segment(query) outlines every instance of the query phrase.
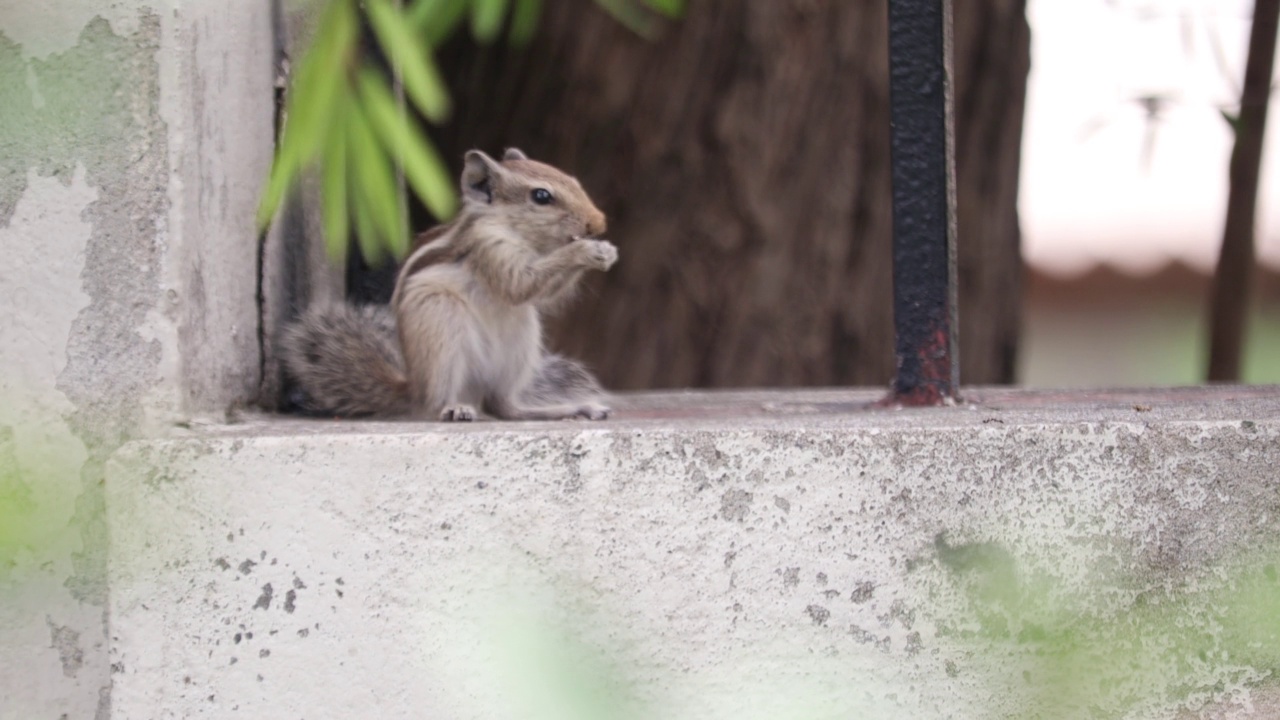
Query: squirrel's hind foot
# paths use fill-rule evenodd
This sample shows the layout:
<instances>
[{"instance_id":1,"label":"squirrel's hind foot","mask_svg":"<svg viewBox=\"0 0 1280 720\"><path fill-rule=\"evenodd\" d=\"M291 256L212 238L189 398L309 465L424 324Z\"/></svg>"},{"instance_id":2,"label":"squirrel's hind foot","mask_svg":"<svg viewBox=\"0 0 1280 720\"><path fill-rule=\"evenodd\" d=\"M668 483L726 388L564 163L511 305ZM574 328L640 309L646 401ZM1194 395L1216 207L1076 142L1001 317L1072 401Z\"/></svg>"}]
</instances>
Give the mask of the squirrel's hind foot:
<instances>
[{"instance_id":1,"label":"squirrel's hind foot","mask_svg":"<svg viewBox=\"0 0 1280 720\"><path fill-rule=\"evenodd\" d=\"M577 412L573 419L584 419L596 421L608 419L612 411L609 407L598 404L589 404L578 408Z\"/></svg>"},{"instance_id":2,"label":"squirrel's hind foot","mask_svg":"<svg viewBox=\"0 0 1280 720\"><path fill-rule=\"evenodd\" d=\"M446 406L440 414L440 420L447 422L470 422L475 420L477 415L475 408L469 405L462 404Z\"/></svg>"}]
</instances>

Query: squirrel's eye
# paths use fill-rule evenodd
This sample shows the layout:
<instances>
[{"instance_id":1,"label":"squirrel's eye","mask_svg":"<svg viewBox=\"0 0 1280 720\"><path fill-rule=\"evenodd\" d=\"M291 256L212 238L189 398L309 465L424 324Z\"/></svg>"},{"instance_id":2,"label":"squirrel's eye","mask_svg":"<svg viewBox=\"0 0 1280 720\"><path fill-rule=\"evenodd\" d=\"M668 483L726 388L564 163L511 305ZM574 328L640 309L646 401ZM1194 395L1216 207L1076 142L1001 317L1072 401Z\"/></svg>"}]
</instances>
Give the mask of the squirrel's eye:
<instances>
[{"instance_id":1,"label":"squirrel's eye","mask_svg":"<svg viewBox=\"0 0 1280 720\"><path fill-rule=\"evenodd\" d=\"M531 198L534 203L541 205L547 205L552 203L554 199L550 191L543 188L536 188L531 193Z\"/></svg>"}]
</instances>

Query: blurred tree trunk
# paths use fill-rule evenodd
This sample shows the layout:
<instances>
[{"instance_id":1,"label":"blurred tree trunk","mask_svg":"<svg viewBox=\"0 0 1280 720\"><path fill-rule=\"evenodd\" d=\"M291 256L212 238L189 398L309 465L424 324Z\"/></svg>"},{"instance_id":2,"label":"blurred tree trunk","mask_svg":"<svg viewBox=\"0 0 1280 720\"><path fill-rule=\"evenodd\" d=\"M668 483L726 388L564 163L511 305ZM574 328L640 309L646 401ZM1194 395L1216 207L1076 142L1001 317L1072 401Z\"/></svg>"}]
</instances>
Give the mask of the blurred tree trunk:
<instances>
[{"instance_id":1,"label":"blurred tree trunk","mask_svg":"<svg viewBox=\"0 0 1280 720\"><path fill-rule=\"evenodd\" d=\"M1247 319L1255 269L1255 230L1260 174L1280 19L1280 0L1256 0L1251 28L1250 41L1239 111L1232 122L1235 140L1229 168L1229 190L1222 242L1213 284L1210 305L1210 347L1207 379L1211 382L1239 382Z\"/></svg>"},{"instance_id":2,"label":"blurred tree trunk","mask_svg":"<svg viewBox=\"0 0 1280 720\"><path fill-rule=\"evenodd\" d=\"M687 15L652 43L634 36L585 0L548 2L536 41L526 50L456 44L443 55L459 106L454 122L437 137L454 162L472 145L496 152L508 144L575 173L610 218L609 238L620 247L620 262L607 276L593 278L581 301L557 325L551 344L590 363L610 387L886 384L893 373L886 3L882 0L691 0ZM961 348L965 383L1012 382L1020 302L1019 230L1016 211L1019 152L1029 48L1024 0L970 0L955 3Z\"/></svg>"}]
</instances>

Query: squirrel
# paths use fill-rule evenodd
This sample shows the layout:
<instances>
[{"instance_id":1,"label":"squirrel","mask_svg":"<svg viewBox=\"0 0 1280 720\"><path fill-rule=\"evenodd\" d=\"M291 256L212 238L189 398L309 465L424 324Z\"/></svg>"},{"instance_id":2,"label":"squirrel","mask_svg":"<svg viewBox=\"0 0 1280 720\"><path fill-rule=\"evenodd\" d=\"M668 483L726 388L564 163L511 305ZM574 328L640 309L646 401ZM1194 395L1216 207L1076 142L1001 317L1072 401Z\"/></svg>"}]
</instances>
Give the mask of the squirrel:
<instances>
[{"instance_id":1,"label":"squirrel","mask_svg":"<svg viewBox=\"0 0 1280 720\"><path fill-rule=\"evenodd\" d=\"M282 366L295 385L294 403L310 413L349 416L411 415L449 421L474 421L481 410L500 419L523 420L583 418L602 420L610 415L600 384L582 364L543 349L541 316L566 304L585 270L607 270L617 261L617 247L599 237L606 231L606 220L576 179L511 147L499 162L477 149L466 152L461 180L462 207L455 219L421 234L399 271L389 307L336 304L313 307L283 331L280 343Z\"/></svg>"}]
</instances>

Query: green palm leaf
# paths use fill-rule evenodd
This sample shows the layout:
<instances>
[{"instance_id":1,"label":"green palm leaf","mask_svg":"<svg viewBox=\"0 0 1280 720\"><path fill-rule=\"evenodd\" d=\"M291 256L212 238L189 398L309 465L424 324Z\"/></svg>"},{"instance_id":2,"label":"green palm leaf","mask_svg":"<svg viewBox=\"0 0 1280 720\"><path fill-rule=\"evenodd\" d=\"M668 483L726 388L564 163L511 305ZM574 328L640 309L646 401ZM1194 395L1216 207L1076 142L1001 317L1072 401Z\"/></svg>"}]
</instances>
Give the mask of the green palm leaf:
<instances>
[{"instance_id":1,"label":"green palm leaf","mask_svg":"<svg viewBox=\"0 0 1280 720\"><path fill-rule=\"evenodd\" d=\"M532 38L537 28L538 21L540 17L543 4L542 0L517 0L512 12L509 34L511 42L517 45L527 44Z\"/></svg>"},{"instance_id":2,"label":"green palm leaf","mask_svg":"<svg viewBox=\"0 0 1280 720\"><path fill-rule=\"evenodd\" d=\"M358 182L358 197L363 200L368 223L383 241L383 245L370 245L366 238L360 237L365 258L372 265L382 260L382 248L388 248L397 257L402 256L408 247L408 236L392 165L376 139L375 132L359 106L351 106L348 138L351 145L351 157Z\"/></svg>"},{"instance_id":3,"label":"green palm leaf","mask_svg":"<svg viewBox=\"0 0 1280 720\"><path fill-rule=\"evenodd\" d=\"M291 85L281 140L257 218L260 228L268 224L303 166L316 156L329 138L331 117L335 106L345 100L346 85L341 81L355 42L358 28L358 18L351 0L333 0L321 17L314 42L300 63Z\"/></svg>"},{"instance_id":4,"label":"green palm leaf","mask_svg":"<svg viewBox=\"0 0 1280 720\"><path fill-rule=\"evenodd\" d=\"M433 215L442 220L449 218L456 212L457 200L450 174L445 164L416 123L399 107L382 77L367 67L358 76L360 97L372 126L386 150L399 161L409 184Z\"/></svg>"},{"instance_id":5,"label":"green palm leaf","mask_svg":"<svg viewBox=\"0 0 1280 720\"><path fill-rule=\"evenodd\" d=\"M473 35L477 40L487 43L495 39L500 31L507 9L507 0L472 0L471 26Z\"/></svg>"},{"instance_id":6,"label":"green palm leaf","mask_svg":"<svg viewBox=\"0 0 1280 720\"><path fill-rule=\"evenodd\" d=\"M436 67L429 49L423 47L410 31L410 25L402 13L390 4L389 0L367 0L367 8L370 22L381 44L401 78L406 94L427 119L438 124L447 119L451 109L446 83Z\"/></svg>"},{"instance_id":7,"label":"green palm leaf","mask_svg":"<svg viewBox=\"0 0 1280 720\"><path fill-rule=\"evenodd\" d=\"M329 145L325 149L323 164L323 196L322 211L326 248L331 261L336 263L342 259L348 243L350 226L347 178L348 169L347 154L347 117L342 105L334 120L335 130Z\"/></svg>"},{"instance_id":8,"label":"green palm leaf","mask_svg":"<svg viewBox=\"0 0 1280 720\"><path fill-rule=\"evenodd\" d=\"M343 255L354 227L363 256L375 264L386 250L401 257L409 248L403 198L397 187L396 164L401 168L411 189L433 215L444 221L456 212L458 199L449 171L418 122L396 100L383 76L371 66L353 67L361 41L358 0L327 0L314 37L291 80L280 140L258 211L258 226L265 228L303 171L319 162L321 168L322 212L327 251L336 260ZM509 39L516 44L527 43L536 31L544 0L417 0L402 10L393 0L363 0L364 10L377 42L391 63L410 103L432 124L448 119L452 106L446 83L431 52L455 33L465 18L469 18L472 34L484 43L496 39L509 15ZM674 17L684 13L685 0L596 0L597 4L639 35L652 35L656 15Z\"/></svg>"}]
</instances>

